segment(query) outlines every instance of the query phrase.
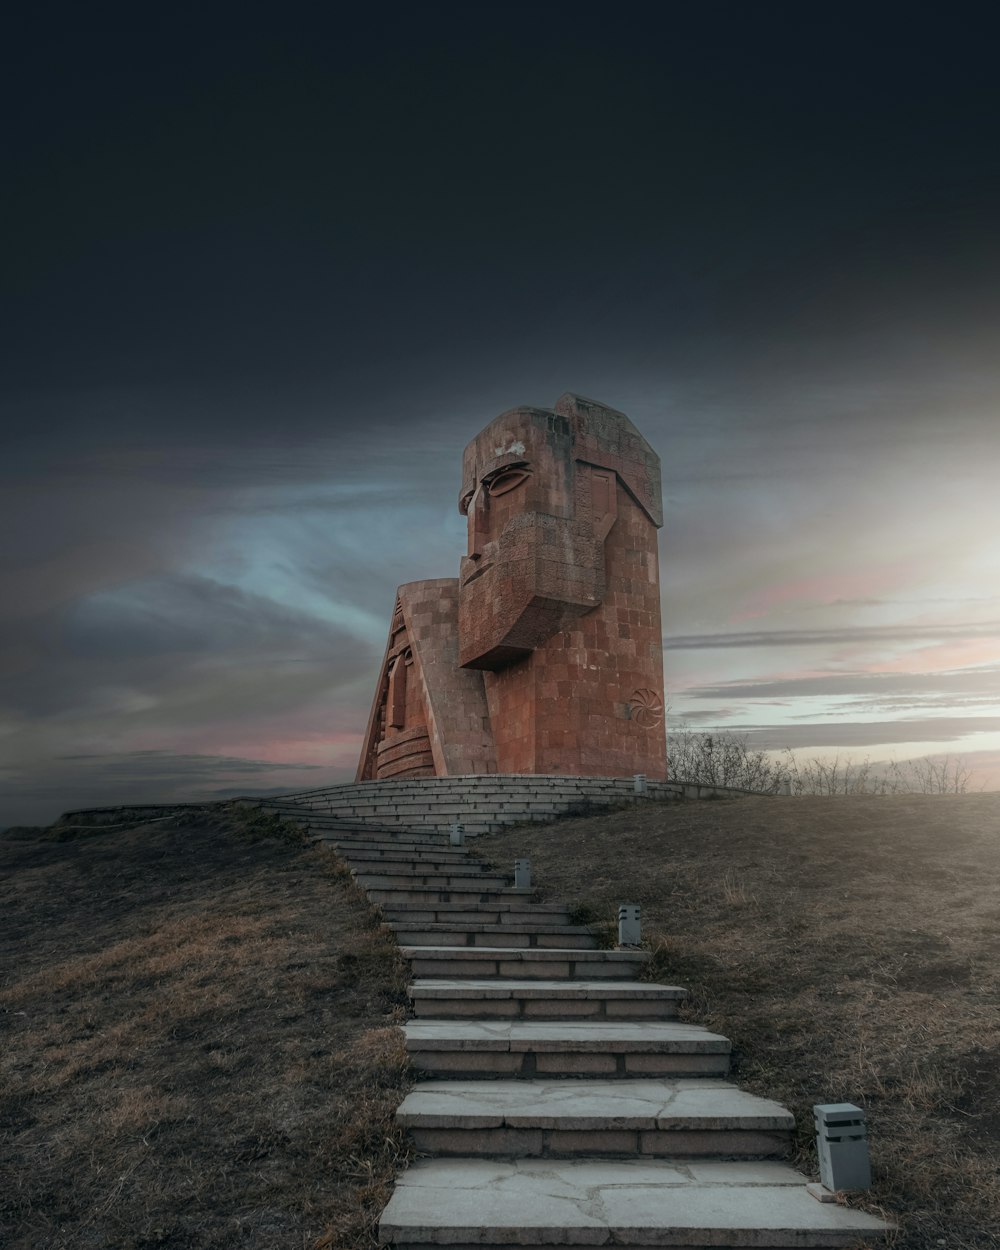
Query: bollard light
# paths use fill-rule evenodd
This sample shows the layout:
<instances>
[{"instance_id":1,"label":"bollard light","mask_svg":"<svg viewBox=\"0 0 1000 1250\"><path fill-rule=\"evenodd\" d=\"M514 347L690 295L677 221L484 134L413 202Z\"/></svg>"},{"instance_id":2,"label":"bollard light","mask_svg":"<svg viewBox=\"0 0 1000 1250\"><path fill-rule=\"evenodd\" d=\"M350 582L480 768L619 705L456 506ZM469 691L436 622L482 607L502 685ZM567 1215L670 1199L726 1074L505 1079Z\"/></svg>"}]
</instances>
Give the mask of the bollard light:
<instances>
[{"instance_id":1,"label":"bollard light","mask_svg":"<svg viewBox=\"0 0 1000 1250\"><path fill-rule=\"evenodd\" d=\"M454 846L460 846L464 845L464 824L457 822L453 822L450 827L450 844Z\"/></svg>"},{"instance_id":2,"label":"bollard light","mask_svg":"<svg viewBox=\"0 0 1000 1250\"><path fill-rule=\"evenodd\" d=\"M830 1191L863 1189L872 1185L865 1115L862 1109L851 1103L835 1104L818 1104L813 1107L816 1130L821 1180L824 1187Z\"/></svg>"},{"instance_id":3,"label":"bollard light","mask_svg":"<svg viewBox=\"0 0 1000 1250\"><path fill-rule=\"evenodd\" d=\"M645 774L635 774L633 778L634 784L634 794L645 794L647 791L647 779Z\"/></svg>"},{"instance_id":4,"label":"bollard light","mask_svg":"<svg viewBox=\"0 0 1000 1250\"><path fill-rule=\"evenodd\" d=\"M514 865L514 884L515 888L531 888L531 874L530 861L527 859L517 859Z\"/></svg>"},{"instance_id":5,"label":"bollard light","mask_svg":"<svg viewBox=\"0 0 1000 1250\"><path fill-rule=\"evenodd\" d=\"M618 945L623 946L637 946L641 944L640 906L636 904L620 904L618 911Z\"/></svg>"}]
</instances>

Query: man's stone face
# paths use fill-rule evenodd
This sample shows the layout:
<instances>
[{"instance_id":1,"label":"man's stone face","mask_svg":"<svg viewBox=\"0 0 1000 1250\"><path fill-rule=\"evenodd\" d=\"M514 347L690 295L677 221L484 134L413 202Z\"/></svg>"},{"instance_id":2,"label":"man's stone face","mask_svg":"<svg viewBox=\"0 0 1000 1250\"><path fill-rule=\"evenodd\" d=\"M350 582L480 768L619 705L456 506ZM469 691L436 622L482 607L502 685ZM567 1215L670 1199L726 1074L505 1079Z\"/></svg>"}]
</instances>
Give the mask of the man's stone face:
<instances>
[{"instance_id":1,"label":"man's stone face","mask_svg":"<svg viewBox=\"0 0 1000 1250\"><path fill-rule=\"evenodd\" d=\"M596 606L603 596L603 542L596 539L592 517L577 518L577 468L573 460L573 440L569 422L560 414L522 407L495 419L465 450L460 508L468 517L468 553L461 562L459 602L460 664L469 668L497 669L525 655L577 617Z\"/></svg>"}]
</instances>

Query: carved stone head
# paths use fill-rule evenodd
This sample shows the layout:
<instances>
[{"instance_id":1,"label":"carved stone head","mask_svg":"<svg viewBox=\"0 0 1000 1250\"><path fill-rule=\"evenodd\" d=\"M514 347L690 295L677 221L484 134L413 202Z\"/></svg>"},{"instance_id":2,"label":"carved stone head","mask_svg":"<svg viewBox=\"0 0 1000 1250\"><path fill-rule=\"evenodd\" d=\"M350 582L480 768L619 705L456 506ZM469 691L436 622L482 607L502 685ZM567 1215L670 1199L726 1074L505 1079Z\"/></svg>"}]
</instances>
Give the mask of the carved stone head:
<instances>
[{"instance_id":1,"label":"carved stone head","mask_svg":"<svg viewBox=\"0 0 1000 1250\"><path fill-rule=\"evenodd\" d=\"M462 560L459 591L459 663L466 668L497 669L523 657L602 602L606 590L604 543L617 518L617 487L620 482L657 527L662 523L658 458L624 415L602 405L567 394L550 410L519 406L492 421L465 449L460 510L468 517L468 554Z\"/></svg>"}]
</instances>

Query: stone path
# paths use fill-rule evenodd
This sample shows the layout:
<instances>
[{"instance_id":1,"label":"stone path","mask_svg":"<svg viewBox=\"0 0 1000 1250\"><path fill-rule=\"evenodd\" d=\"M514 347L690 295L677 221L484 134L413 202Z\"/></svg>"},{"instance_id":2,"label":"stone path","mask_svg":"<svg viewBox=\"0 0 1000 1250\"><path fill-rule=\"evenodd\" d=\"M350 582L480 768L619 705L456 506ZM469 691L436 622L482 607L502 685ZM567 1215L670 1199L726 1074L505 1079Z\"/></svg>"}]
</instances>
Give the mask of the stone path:
<instances>
[{"instance_id":1,"label":"stone path","mask_svg":"<svg viewBox=\"0 0 1000 1250\"><path fill-rule=\"evenodd\" d=\"M555 1246L568 1250L597 1246L782 1250L860 1246L881 1240L887 1226L865 1213L815 1200L806 1190L806 1178L782 1161L795 1123L786 1109L726 1082L730 1045L726 1038L675 1019L684 989L638 981L645 952L600 950L588 929L573 925L560 904L539 904L441 835L345 825L294 803L267 804L307 825L313 837L337 850L393 926L412 965L414 1017L405 1027L407 1049L421 1081L397 1112L422 1155L400 1178L380 1222L381 1244L412 1250Z\"/></svg>"}]
</instances>

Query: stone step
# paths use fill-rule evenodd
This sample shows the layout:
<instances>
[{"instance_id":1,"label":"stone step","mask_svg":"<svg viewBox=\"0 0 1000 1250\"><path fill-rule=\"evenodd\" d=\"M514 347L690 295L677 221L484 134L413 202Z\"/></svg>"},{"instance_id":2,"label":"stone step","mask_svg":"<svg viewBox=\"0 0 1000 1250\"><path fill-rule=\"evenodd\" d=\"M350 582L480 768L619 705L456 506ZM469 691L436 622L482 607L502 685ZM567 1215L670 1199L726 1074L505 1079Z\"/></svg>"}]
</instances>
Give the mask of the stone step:
<instances>
[{"instance_id":1,"label":"stone step","mask_svg":"<svg viewBox=\"0 0 1000 1250\"><path fill-rule=\"evenodd\" d=\"M676 1017L679 1004L688 994L680 987L633 981L574 981L497 979L493 980L453 979L418 979L408 988L416 1017L439 1019L455 1018L472 1019L506 1018L513 1019L668 1019Z\"/></svg>"},{"instance_id":2,"label":"stone step","mask_svg":"<svg viewBox=\"0 0 1000 1250\"><path fill-rule=\"evenodd\" d=\"M396 821L381 823L365 820L328 819L312 815L302 817L315 832L330 836L341 836L347 838L368 838L379 841L392 842L411 840L430 841L457 849L467 849L452 842L451 828L431 827L424 824L409 825Z\"/></svg>"},{"instance_id":3,"label":"stone step","mask_svg":"<svg viewBox=\"0 0 1000 1250\"><path fill-rule=\"evenodd\" d=\"M569 912L563 905L556 903L501 902L474 906L449 903L426 906L419 903L405 903L385 906L381 909L387 921L400 921L412 923L474 923L509 924L529 923L536 920L561 924L570 924Z\"/></svg>"},{"instance_id":4,"label":"stone step","mask_svg":"<svg viewBox=\"0 0 1000 1250\"><path fill-rule=\"evenodd\" d=\"M444 866L481 862L471 860L461 848L448 849L443 847L404 849L392 848L388 849L365 842L350 843L342 840L332 843L326 840L323 844L332 849L342 858L351 863L359 861L382 865L404 864L417 865L430 862ZM483 864L484 870L489 866Z\"/></svg>"},{"instance_id":5,"label":"stone step","mask_svg":"<svg viewBox=\"0 0 1000 1250\"><path fill-rule=\"evenodd\" d=\"M448 869L442 873L431 873L422 871L395 873L391 864L376 873L354 873L354 880L366 889L379 890L406 890L416 885L426 885L438 890L470 890L474 889L489 890L503 890L510 884L505 877L492 873L484 873L479 869L460 868Z\"/></svg>"},{"instance_id":6,"label":"stone step","mask_svg":"<svg viewBox=\"0 0 1000 1250\"><path fill-rule=\"evenodd\" d=\"M517 924L495 924L451 922L417 925L411 921L389 922L395 930L398 943L405 946L491 947L592 950L597 948L597 940L587 926L554 925L539 921Z\"/></svg>"},{"instance_id":7,"label":"stone step","mask_svg":"<svg viewBox=\"0 0 1000 1250\"><path fill-rule=\"evenodd\" d=\"M349 846L363 846L399 851L417 851L428 850L450 852L456 851L463 855L467 853L463 847L454 847L447 836L409 831L374 833L370 831L359 831L355 833L322 829L312 826L308 832L313 841Z\"/></svg>"},{"instance_id":8,"label":"stone step","mask_svg":"<svg viewBox=\"0 0 1000 1250\"><path fill-rule=\"evenodd\" d=\"M450 889L430 886L412 885L406 888L401 887L391 888L366 886L365 887L371 901L387 907L408 902L431 904L452 902L470 906L480 903L488 904L515 899L527 900L531 898L532 890L513 887L479 889L460 887Z\"/></svg>"},{"instance_id":9,"label":"stone step","mask_svg":"<svg viewBox=\"0 0 1000 1250\"><path fill-rule=\"evenodd\" d=\"M730 1040L692 1024L669 1021L615 1021L445 1020L418 1019L407 1022L403 1027L406 1048L415 1070L458 1077L604 1076L608 1077L725 1075L729 1070Z\"/></svg>"},{"instance_id":10,"label":"stone step","mask_svg":"<svg viewBox=\"0 0 1000 1250\"><path fill-rule=\"evenodd\" d=\"M413 978L511 978L515 980L634 980L637 972L648 959L646 951L622 951L600 950L591 951L485 948L466 948L460 951L445 947L402 946L402 955L410 960Z\"/></svg>"},{"instance_id":11,"label":"stone step","mask_svg":"<svg viewBox=\"0 0 1000 1250\"><path fill-rule=\"evenodd\" d=\"M506 882L508 878L485 864L470 863L466 860L456 860L442 859L440 855L410 855L403 859L371 859L370 855L356 855L348 851L336 851L339 856L355 875L363 874L367 876L408 876L415 879L424 876L460 876L476 882L487 876Z\"/></svg>"},{"instance_id":12,"label":"stone step","mask_svg":"<svg viewBox=\"0 0 1000 1250\"><path fill-rule=\"evenodd\" d=\"M461 888L465 889L480 888L484 890L497 890L505 888L509 883L505 877L484 872L480 869L462 866L442 872L422 871L365 871L351 870L356 882L364 887L383 890L406 889L416 885L443 889Z\"/></svg>"},{"instance_id":13,"label":"stone step","mask_svg":"<svg viewBox=\"0 0 1000 1250\"><path fill-rule=\"evenodd\" d=\"M413 836L390 840L386 838L359 835L354 836L306 830L306 835L313 844L325 846L338 852L349 852L353 849L364 848L374 853L391 852L420 857L428 853L439 854L449 858L464 859L466 855L463 847L453 847L447 839L433 841Z\"/></svg>"},{"instance_id":14,"label":"stone step","mask_svg":"<svg viewBox=\"0 0 1000 1250\"><path fill-rule=\"evenodd\" d=\"M681 1157L784 1157L788 1152L795 1118L779 1104L745 1092L720 1079L634 1079L627 1082L603 1080L426 1081L410 1092L397 1111L396 1121L409 1132L418 1151L445 1155L544 1156L576 1156L583 1155Z\"/></svg>"},{"instance_id":15,"label":"stone step","mask_svg":"<svg viewBox=\"0 0 1000 1250\"><path fill-rule=\"evenodd\" d=\"M274 814L296 822L312 832L347 837L365 837L394 840L412 838L435 841L447 845L451 843L449 830L423 828L416 830L397 823L380 823L373 820L361 820L332 817L301 809L269 809Z\"/></svg>"},{"instance_id":16,"label":"stone step","mask_svg":"<svg viewBox=\"0 0 1000 1250\"><path fill-rule=\"evenodd\" d=\"M835 1203L819 1203L806 1192L804 1177L786 1164L774 1161L552 1160L429 1159L416 1161L397 1180L395 1191L380 1220L379 1241L398 1250L425 1250L446 1245L455 1250L502 1250L541 1245L577 1250L599 1246L732 1250L841 1250L885 1236L889 1226L874 1217Z\"/></svg>"}]
</instances>

